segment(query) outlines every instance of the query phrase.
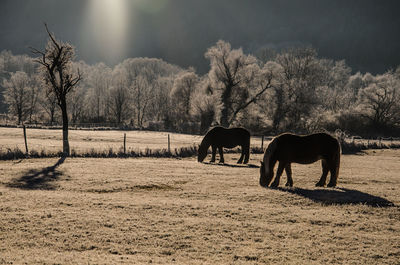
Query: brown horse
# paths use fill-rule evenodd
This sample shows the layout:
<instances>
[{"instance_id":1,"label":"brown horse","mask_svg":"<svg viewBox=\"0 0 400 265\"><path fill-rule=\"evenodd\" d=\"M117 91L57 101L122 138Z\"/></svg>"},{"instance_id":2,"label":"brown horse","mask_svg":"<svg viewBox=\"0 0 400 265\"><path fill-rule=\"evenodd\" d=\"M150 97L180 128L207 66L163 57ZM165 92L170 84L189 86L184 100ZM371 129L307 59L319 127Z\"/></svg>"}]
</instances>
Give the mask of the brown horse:
<instances>
[{"instance_id":1,"label":"brown horse","mask_svg":"<svg viewBox=\"0 0 400 265\"><path fill-rule=\"evenodd\" d=\"M250 150L250 132L243 128L230 128L228 129L223 127L217 126L208 131L204 137L199 147L198 154L198 162L202 162L207 155L207 151L210 146L212 147L212 157L210 162L215 162L216 151L218 147L220 157L220 163L224 163L223 148L233 148L237 146L241 146L241 155L237 163L248 163Z\"/></svg>"},{"instance_id":2,"label":"brown horse","mask_svg":"<svg viewBox=\"0 0 400 265\"><path fill-rule=\"evenodd\" d=\"M274 138L266 149L260 170L260 185L263 186L268 187L272 180L274 173L274 167L277 161L279 161L279 163L275 179L271 186L272 187L278 187L280 179L284 169L286 170L287 180L286 186L293 186L291 163L310 164L319 160L322 160L322 167L323 171L320 180L316 184L316 186L325 186L327 174L330 172L330 179L328 187L336 187L339 172L341 148L337 139L330 135L325 133L319 133L302 136L288 133L284 133Z\"/></svg>"}]
</instances>

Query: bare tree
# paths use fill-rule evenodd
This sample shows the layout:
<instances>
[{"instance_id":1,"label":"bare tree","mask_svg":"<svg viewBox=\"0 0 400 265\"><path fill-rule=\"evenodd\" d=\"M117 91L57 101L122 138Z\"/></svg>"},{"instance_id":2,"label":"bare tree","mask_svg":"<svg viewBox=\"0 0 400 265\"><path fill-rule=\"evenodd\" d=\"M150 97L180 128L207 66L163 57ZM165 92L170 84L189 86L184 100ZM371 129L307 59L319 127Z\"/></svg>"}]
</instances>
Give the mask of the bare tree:
<instances>
[{"instance_id":1,"label":"bare tree","mask_svg":"<svg viewBox=\"0 0 400 265\"><path fill-rule=\"evenodd\" d=\"M32 96L31 94L30 81L28 75L24 72L18 71L11 74L10 79L3 82L3 86L5 87L4 95L5 101L9 107L9 113L17 117L17 123L20 124L23 122L29 113L30 109L30 105Z\"/></svg>"},{"instance_id":2,"label":"bare tree","mask_svg":"<svg viewBox=\"0 0 400 265\"><path fill-rule=\"evenodd\" d=\"M87 82L88 90L87 99L90 110L91 111L87 113L89 117L97 122L101 121L105 118L107 110L106 99L107 95L111 85L112 75L112 70L103 63L99 63L91 67L91 68L87 74L88 78Z\"/></svg>"},{"instance_id":3,"label":"bare tree","mask_svg":"<svg viewBox=\"0 0 400 265\"><path fill-rule=\"evenodd\" d=\"M72 125L76 125L79 120L80 118L81 120L84 111L86 90L82 87L79 85L72 91L71 91L68 98L70 99L71 119Z\"/></svg>"},{"instance_id":4,"label":"bare tree","mask_svg":"<svg viewBox=\"0 0 400 265\"><path fill-rule=\"evenodd\" d=\"M119 126L129 117L130 113L130 107L129 103L130 99L129 90L128 92L127 85L126 74L123 69L119 68L113 70L112 86L109 91L109 96L108 94L107 101L108 107L112 116L111 120L114 120Z\"/></svg>"},{"instance_id":5,"label":"bare tree","mask_svg":"<svg viewBox=\"0 0 400 265\"><path fill-rule=\"evenodd\" d=\"M55 39L54 35L49 31L47 26L45 23L45 27L49 37L49 40L44 51L42 51L32 48L32 52L35 54L40 55L35 61L41 65L41 71L43 74L43 78L50 91L56 95L57 103L61 110L63 126L63 156L69 156L70 152L68 136L68 124L67 101L67 95L81 79L79 71L77 73L73 73L71 63L74 57L74 47L68 43L64 43Z\"/></svg>"},{"instance_id":6,"label":"bare tree","mask_svg":"<svg viewBox=\"0 0 400 265\"><path fill-rule=\"evenodd\" d=\"M37 80L37 75L30 77L31 81L30 90L30 99L29 106L28 119L29 123L32 123L34 115L35 115L39 112L38 108L39 96L39 86L40 82L41 81Z\"/></svg>"},{"instance_id":7,"label":"bare tree","mask_svg":"<svg viewBox=\"0 0 400 265\"><path fill-rule=\"evenodd\" d=\"M215 119L216 109L219 100L217 96L213 94L213 90L212 90L208 76L203 76L199 81L196 86L195 90L192 94L190 104L191 102L191 115L195 120L200 121L200 129L199 133L204 134L209 128L212 124Z\"/></svg>"},{"instance_id":8,"label":"bare tree","mask_svg":"<svg viewBox=\"0 0 400 265\"><path fill-rule=\"evenodd\" d=\"M153 82L150 83L148 79L143 75L138 75L134 81L131 86L131 93L133 102L134 112L136 115L136 122L139 128L143 128L145 119L152 97L152 92Z\"/></svg>"},{"instance_id":9,"label":"bare tree","mask_svg":"<svg viewBox=\"0 0 400 265\"><path fill-rule=\"evenodd\" d=\"M167 63L160 59L150 58L131 58L125 60L114 68L122 74L123 74L126 81L126 85L129 91L129 96L131 108L131 123L135 122L138 127L143 127L149 119L160 117L160 109L165 108L166 103L168 103L164 95L168 95L170 86L167 81L167 87L160 87L161 83L165 81L164 77L170 77L182 70L178 67ZM160 103L160 108L157 105L161 99L165 101Z\"/></svg>"},{"instance_id":10,"label":"bare tree","mask_svg":"<svg viewBox=\"0 0 400 265\"><path fill-rule=\"evenodd\" d=\"M392 72L389 72L376 77L376 81L360 91L359 100L359 105L362 115L367 118L376 129L383 129L386 127L400 124L400 80L396 78Z\"/></svg>"},{"instance_id":11,"label":"bare tree","mask_svg":"<svg viewBox=\"0 0 400 265\"><path fill-rule=\"evenodd\" d=\"M195 90L196 86L199 81L199 77L193 72L181 72L175 79L172 89L169 96L170 97L170 101L173 107L171 111L172 116L174 125L176 129L182 128L190 119L190 115L192 96Z\"/></svg>"},{"instance_id":12,"label":"bare tree","mask_svg":"<svg viewBox=\"0 0 400 265\"><path fill-rule=\"evenodd\" d=\"M169 95L174 83L174 76L172 75L163 77L159 77L154 84L154 91L152 97L152 101L149 107L149 113L153 115L150 117L156 121L165 121L167 118L171 109L171 104L170 100Z\"/></svg>"},{"instance_id":13,"label":"bare tree","mask_svg":"<svg viewBox=\"0 0 400 265\"><path fill-rule=\"evenodd\" d=\"M318 61L320 65L321 73L321 78L319 84L321 86L316 88L317 96L319 102L327 111L337 112L345 108L354 103L356 99L355 95L352 91L352 88L348 85L351 72L351 68L347 66L343 60L334 62L336 61L325 59L319 59Z\"/></svg>"},{"instance_id":14,"label":"bare tree","mask_svg":"<svg viewBox=\"0 0 400 265\"><path fill-rule=\"evenodd\" d=\"M303 129L307 118L314 108L318 104L318 100L316 90L321 84L323 79L323 72L319 61L316 56L316 51L311 48L296 48L290 49L280 54L276 57L276 61L280 67L276 76L276 84L274 85L275 95L272 102L271 102L275 109L272 119L273 123L273 130L278 131L280 126L286 129Z\"/></svg>"},{"instance_id":15,"label":"bare tree","mask_svg":"<svg viewBox=\"0 0 400 265\"><path fill-rule=\"evenodd\" d=\"M57 99L54 93L49 93L48 89L41 89L39 93L39 104L44 112L48 117L48 123L51 127L52 126L56 120L57 112Z\"/></svg>"},{"instance_id":16,"label":"bare tree","mask_svg":"<svg viewBox=\"0 0 400 265\"><path fill-rule=\"evenodd\" d=\"M221 107L219 123L223 126L228 127L235 120L238 113L246 108L260 98L260 97L267 89L271 87L272 75L268 74L262 77L260 75L260 68L255 57L248 55L244 55L242 49L232 49L229 43L219 40L215 46L209 48L204 56L210 60L211 68L209 74L212 86L220 96ZM255 80L261 81L257 85L253 84Z\"/></svg>"}]
</instances>

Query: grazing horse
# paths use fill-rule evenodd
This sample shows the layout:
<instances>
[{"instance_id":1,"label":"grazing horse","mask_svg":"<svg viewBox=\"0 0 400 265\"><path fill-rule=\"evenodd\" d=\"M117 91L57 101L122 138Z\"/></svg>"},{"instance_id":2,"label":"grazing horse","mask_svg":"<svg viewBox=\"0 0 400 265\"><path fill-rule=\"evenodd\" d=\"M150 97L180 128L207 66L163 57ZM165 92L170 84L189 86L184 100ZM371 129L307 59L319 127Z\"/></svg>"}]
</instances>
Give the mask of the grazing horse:
<instances>
[{"instance_id":1,"label":"grazing horse","mask_svg":"<svg viewBox=\"0 0 400 265\"><path fill-rule=\"evenodd\" d=\"M217 126L208 131L204 137L199 147L198 154L198 162L202 162L207 155L207 151L210 146L212 147L212 157L210 162L215 162L215 158L217 149L218 148L220 156L220 163L224 163L223 151L223 147L228 148L233 148L237 146L241 146L241 155L237 163L242 163L246 164L249 160L250 142L250 132L243 128L230 128L228 129L223 127Z\"/></svg>"},{"instance_id":2,"label":"grazing horse","mask_svg":"<svg viewBox=\"0 0 400 265\"><path fill-rule=\"evenodd\" d=\"M260 185L263 186L268 187L274 175L274 167L277 161L279 161L279 163L275 179L271 186L272 187L278 187L280 179L284 169L286 170L287 180L286 186L293 186L291 163L310 164L319 160L322 160L322 175L319 181L315 185L321 187L325 186L327 175L330 171L330 180L327 187L336 187L339 172L341 148L337 139L326 133L319 133L301 136L288 133L284 133L274 138L265 151L260 170Z\"/></svg>"}]
</instances>

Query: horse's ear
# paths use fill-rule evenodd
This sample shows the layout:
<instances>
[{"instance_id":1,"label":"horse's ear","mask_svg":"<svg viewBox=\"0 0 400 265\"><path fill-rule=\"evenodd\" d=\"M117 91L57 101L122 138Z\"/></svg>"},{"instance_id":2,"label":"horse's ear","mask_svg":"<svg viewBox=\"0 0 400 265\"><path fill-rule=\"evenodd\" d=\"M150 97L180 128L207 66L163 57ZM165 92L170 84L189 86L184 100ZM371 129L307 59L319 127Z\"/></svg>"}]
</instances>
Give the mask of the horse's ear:
<instances>
[{"instance_id":1,"label":"horse's ear","mask_svg":"<svg viewBox=\"0 0 400 265\"><path fill-rule=\"evenodd\" d=\"M260 161L261 165L264 166L264 162L262 161Z\"/></svg>"}]
</instances>

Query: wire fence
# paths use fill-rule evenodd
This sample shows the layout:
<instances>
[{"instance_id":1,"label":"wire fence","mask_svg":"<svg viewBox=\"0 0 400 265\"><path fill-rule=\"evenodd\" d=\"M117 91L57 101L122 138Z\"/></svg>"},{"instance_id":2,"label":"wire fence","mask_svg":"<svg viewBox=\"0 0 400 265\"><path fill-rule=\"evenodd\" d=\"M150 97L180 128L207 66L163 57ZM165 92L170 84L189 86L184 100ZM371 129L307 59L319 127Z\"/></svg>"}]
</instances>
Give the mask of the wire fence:
<instances>
[{"instance_id":1,"label":"wire fence","mask_svg":"<svg viewBox=\"0 0 400 265\"><path fill-rule=\"evenodd\" d=\"M84 130L69 130L69 140L71 153L77 156L86 155L111 156L111 154L129 154L132 156L144 156L152 154L156 154L160 156L167 154L179 156L184 153L187 157L191 153L196 156L198 146L204 136L164 132L144 131L130 131L110 130L106 131ZM23 126L14 128L6 127L0 127L0 153L9 153L13 152L17 153L34 154L34 156L49 154L56 154L62 152L62 131L45 129L29 128ZM270 138L261 136L253 136L251 139L251 153L262 153ZM226 153L233 153L240 152L240 147L232 149L226 149Z\"/></svg>"},{"instance_id":2,"label":"wire fence","mask_svg":"<svg viewBox=\"0 0 400 265\"><path fill-rule=\"evenodd\" d=\"M192 156L197 155L198 146L204 136L164 132L128 130L130 131L112 130L81 130L70 130L69 135L71 155L78 156L110 157L121 156ZM0 153L7 157L11 156L12 153L20 153L34 157L41 156L51 156L62 152L62 131L45 129L30 128L22 127L0 127ZM363 150L370 149L395 148L400 148L400 138L391 137L387 138L366 139L356 136L345 136L341 141L342 149L343 153L356 153ZM251 153L256 154L262 154L273 137L269 136L251 136ZM236 153L241 151L240 147L224 150L228 153Z\"/></svg>"}]
</instances>

